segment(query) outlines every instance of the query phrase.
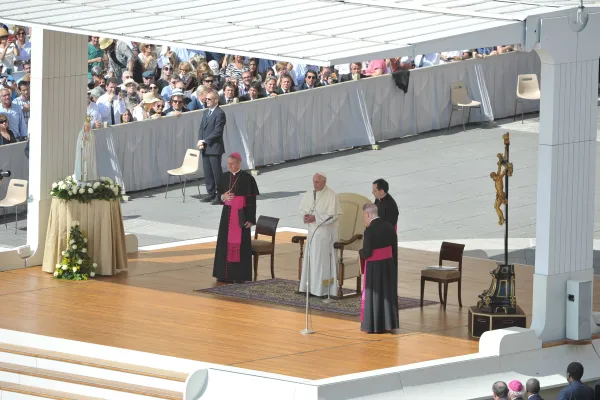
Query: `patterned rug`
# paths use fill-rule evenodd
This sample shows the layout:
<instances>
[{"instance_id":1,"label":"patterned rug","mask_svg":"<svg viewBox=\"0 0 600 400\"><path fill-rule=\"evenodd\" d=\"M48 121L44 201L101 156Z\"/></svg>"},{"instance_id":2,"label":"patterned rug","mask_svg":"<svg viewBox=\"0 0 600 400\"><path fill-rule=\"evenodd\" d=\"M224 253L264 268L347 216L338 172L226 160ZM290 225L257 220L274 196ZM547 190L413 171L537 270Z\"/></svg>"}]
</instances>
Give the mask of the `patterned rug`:
<instances>
[{"instance_id":1,"label":"patterned rug","mask_svg":"<svg viewBox=\"0 0 600 400\"><path fill-rule=\"evenodd\" d=\"M267 302L303 308L305 307L306 298L305 294L296 293L299 283L296 281L280 279L265 280L241 284L230 284L194 291L233 297ZM321 298L311 297L309 300L311 309L353 316L359 316L361 300L359 296L354 296L328 304L323 302ZM402 297L398 297L398 302L399 310L414 308L419 307L419 299ZM424 306L432 305L439 303L432 301L424 300ZM348 289L343 289L344 294L352 293L355 291Z\"/></svg>"}]
</instances>

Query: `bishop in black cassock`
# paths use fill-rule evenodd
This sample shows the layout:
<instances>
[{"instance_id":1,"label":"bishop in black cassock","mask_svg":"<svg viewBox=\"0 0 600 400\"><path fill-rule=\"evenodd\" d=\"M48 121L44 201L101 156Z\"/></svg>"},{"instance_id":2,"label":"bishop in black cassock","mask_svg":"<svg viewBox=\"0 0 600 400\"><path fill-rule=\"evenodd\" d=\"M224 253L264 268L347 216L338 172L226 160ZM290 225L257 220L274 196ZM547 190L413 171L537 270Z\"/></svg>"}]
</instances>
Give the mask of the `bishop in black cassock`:
<instances>
[{"instance_id":1,"label":"bishop in black cassock","mask_svg":"<svg viewBox=\"0 0 600 400\"><path fill-rule=\"evenodd\" d=\"M373 184L373 190L372 192L375 197L375 204L378 209L378 217L388 222L397 230L397 223L399 215L399 211L396 203L392 196L388 193L389 189L389 183L383 179L377 179Z\"/></svg>"},{"instance_id":2,"label":"bishop in black cassock","mask_svg":"<svg viewBox=\"0 0 600 400\"><path fill-rule=\"evenodd\" d=\"M259 193L256 182L252 175L241 170L241 157L239 153L232 153L228 158L228 171L223 174L219 182L218 191L224 204L222 211L218 234L213 271L213 275L219 282L237 282L252 281L251 227L256 223L256 197Z\"/></svg>"},{"instance_id":3,"label":"bishop in black cassock","mask_svg":"<svg viewBox=\"0 0 600 400\"><path fill-rule=\"evenodd\" d=\"M368 333L380 333L389 332L399 329L398 302L398 271L397 236L394 227L376 215L378 210L374 204L366 204L363 208L364 222L367 227L364 232L363 247L359 252L363 271L363 287L361 307L361 330Z\"/></svg>"}]
</instances>

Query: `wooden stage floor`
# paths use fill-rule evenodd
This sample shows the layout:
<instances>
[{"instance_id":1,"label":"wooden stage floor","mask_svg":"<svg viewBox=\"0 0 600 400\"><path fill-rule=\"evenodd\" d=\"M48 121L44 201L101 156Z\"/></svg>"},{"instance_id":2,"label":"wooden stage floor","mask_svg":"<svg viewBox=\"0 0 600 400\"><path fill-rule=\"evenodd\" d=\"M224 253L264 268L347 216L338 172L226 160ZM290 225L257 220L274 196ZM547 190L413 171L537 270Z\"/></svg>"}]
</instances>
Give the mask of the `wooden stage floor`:
<instances>
[{"instance_id":1,"label":"wooden stage floor","mask_svg":"<svg viewBox=\"0 0 600 400\"><path fill-rule=\"evenodd\" d=\"M305 324L304 309L193 292L217 284L211 274L214 242L139 253L130 256L128 272L87 282L68 282L56 280L36 267L0 273L0 328L44 335L257 370L310 379L317 379L478 352L478 342L469 338L467 328L468 305L473 305L477 297L490 283L489 271L495 267L494 261L465 258L463 284L463 308L458 308L456 284L450 285L447 311L443 312L439 304L400 311L401 334L370 335L360 332L359 318L313 311L312 321L316 334L303 337L299 332ZM399 295L418 299L421 267L437 264L437 253L399 249ZM281 232L277 236L276 277L297 280L298 246L290 243L293 233ZM532 267L516 266L518 303L527 314L531 314ZM269 279L268 257L263 257L259 266L259 279ZM437 286L429 282L426 288L426 299L437 301ZM346 286L353 289L353 281Z\"/></svg>"}]
</instances>

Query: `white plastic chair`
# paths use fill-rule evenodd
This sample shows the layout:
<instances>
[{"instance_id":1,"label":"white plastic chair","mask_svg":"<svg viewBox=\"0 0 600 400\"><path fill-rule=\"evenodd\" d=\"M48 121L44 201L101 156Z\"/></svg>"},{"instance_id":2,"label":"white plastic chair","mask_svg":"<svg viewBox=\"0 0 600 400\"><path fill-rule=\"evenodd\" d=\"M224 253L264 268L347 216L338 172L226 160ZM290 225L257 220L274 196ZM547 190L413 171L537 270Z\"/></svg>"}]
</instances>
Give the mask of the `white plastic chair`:
<instances>
[{"instance_id":1,"label":"white plastic chair","mask_svg":"<svg viewBox=\"0 0 600 400\"><path fill-rule=\"evenodd\" d=\"M516 121L517 107L519 102L523 103L523 100L540 100L540 90L537 75L535 74L524 74L522 75L518 75L516 92L515 109L514 114L513 121ZM524 123L524 108L522 103L522 123Z\"/></svg>"},{"instance_id":2,"label":"white plastic chair","mask_svg":"<svg viewBox=\"0 0 600 400\"><path fill-rule=\"evenodd\" d=\"M0 200L0 208L2 208L5 227L7 230L6 213L5 208L11 207L15 207L15 234L17 234L18 228L18 223L17 219L18 211L18 206L27 202L28 192L28 180L11 179L8 187L6 195L4 199Z\"/></svg>"},{"instance_id":3,"label":"white plastic chair","mask_svg":"<svg viewBox=\"0 0 600 400\"><path fill-rule=\"evenodd\" d=\"M467 120L467 124L470 120L471 110L473 108L478 108L480 112L482 129L483 127L483 114L481 104L481 102L473 100L468 95L466 86L464 82L456 82L451 84L451 112L448 127L450 130L451 124L453 111L455 110L459 111L462 110L462 120L463 130L466 131L465 121L464 118L465 111L468 107L469 112Z\"/></svg>"},{"instance_id":4,"label":"white plastic chair","mask_svg":"<svg viewBox=\"0 0 600 400\"><path fill-rule=\"evenodd\" d=\"M200 151L195 149L188 149L184 158L182 166L178 168L167 171L168 175L167 188L166 186L165 198L167 198L168 191L169 181L170 176L178 176L181 184L182 176L184 185L182 189L183 197L183 201L185 204L185 192L187 180L187 175L191 175L196 173L199 171ZM199 195L200 195L199 179L197 179L197 183Z\"/></svg>"}]
</instances>

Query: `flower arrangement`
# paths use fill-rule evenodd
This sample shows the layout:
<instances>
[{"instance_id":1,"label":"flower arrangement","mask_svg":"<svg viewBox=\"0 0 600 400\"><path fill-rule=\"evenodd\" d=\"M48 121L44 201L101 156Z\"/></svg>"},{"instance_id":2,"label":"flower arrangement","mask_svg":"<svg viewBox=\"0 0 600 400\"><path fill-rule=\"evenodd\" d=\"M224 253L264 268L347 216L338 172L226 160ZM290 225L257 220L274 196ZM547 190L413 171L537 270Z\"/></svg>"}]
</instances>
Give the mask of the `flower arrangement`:
<instances>
[{"instance_id":1,"label":"flower arrangement","mask_svg":"<svg viewBox=\"0 0 600 400\"><path fill-rule=\"evenodd\" d=\"M95 277L95 270L98 266L90 258L87 252L87 239L81 229L78 221L74 221L71 226L67 249L62 252L62 259L61 263L56 265L54 275L55 279L74 280L87 280L91 277Z\"/></svg>"},{"instance_id":2,"label":"flower arrangement","mask_svg":"<svg viewBox=\"0 0 600 400\"><path fill-rule=\"evenodd\" d=\"M100 178L100 181L93 182L77 182L73 176L68 176L62 181L53 183L50 194L54 197L65 200L76 200L82 203L87 203L93 200L115 200L120 198L122 191L122 187L109 178L105 177Z\"/></svg>"}]
</instances>

